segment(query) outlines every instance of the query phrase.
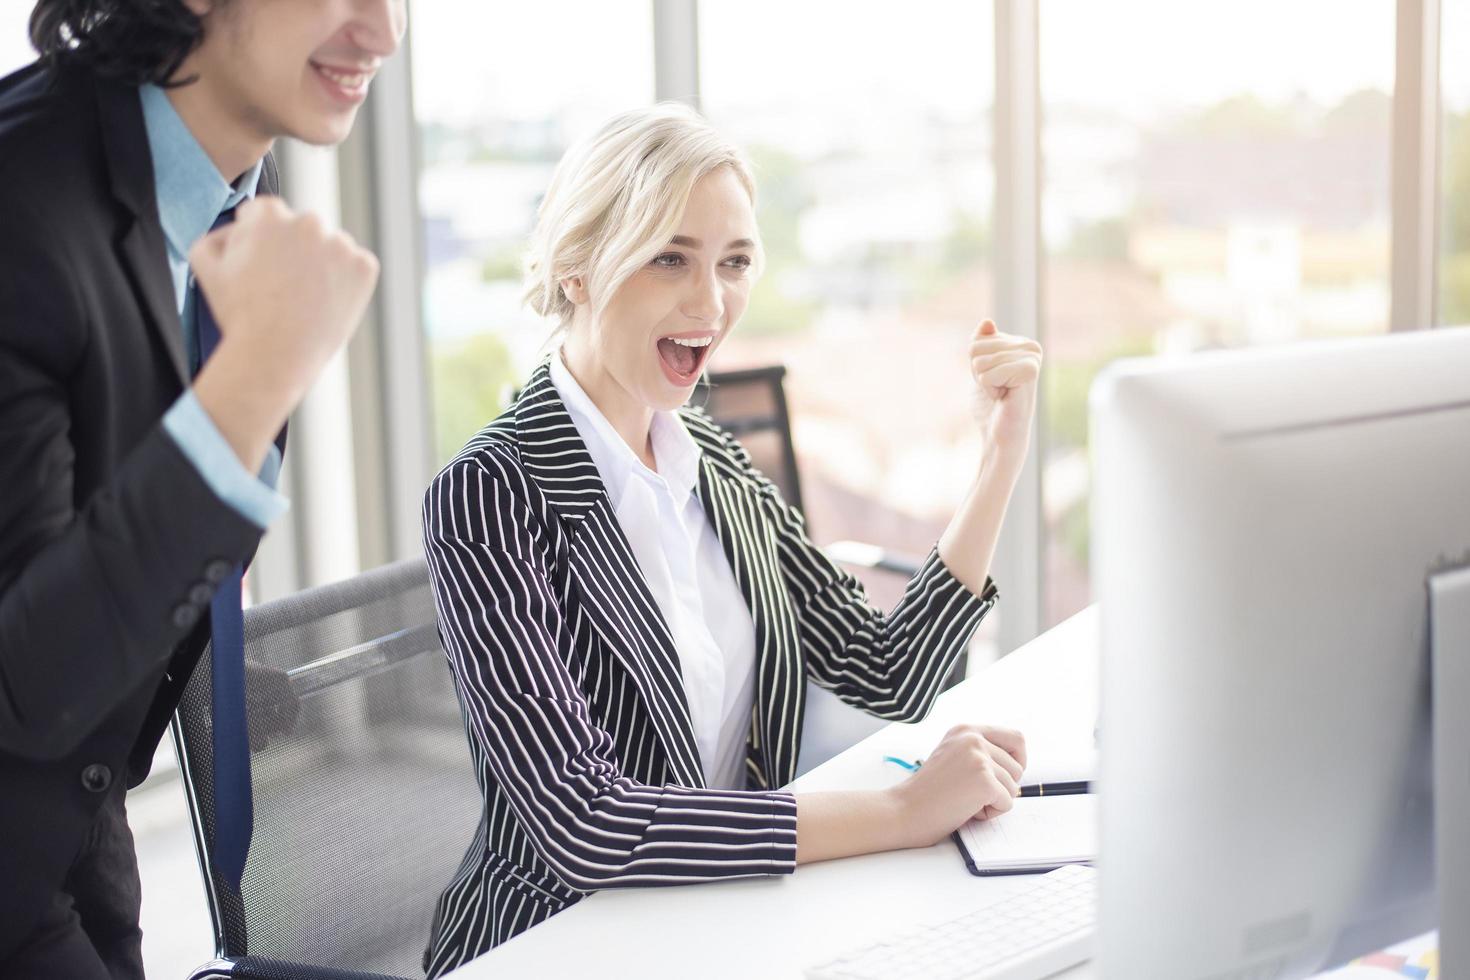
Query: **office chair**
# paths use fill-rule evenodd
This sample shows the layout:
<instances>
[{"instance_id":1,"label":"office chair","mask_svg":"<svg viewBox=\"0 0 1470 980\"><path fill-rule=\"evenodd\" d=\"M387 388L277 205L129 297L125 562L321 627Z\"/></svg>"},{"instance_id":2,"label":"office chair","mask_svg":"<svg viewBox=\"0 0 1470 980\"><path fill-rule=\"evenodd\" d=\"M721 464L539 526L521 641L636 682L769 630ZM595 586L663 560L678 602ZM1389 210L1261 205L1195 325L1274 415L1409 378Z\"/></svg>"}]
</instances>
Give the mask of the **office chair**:
<instances>
[{"instance_id":1,"label":"office chair","mask_svg":"<svg viewBox=\"0 0 1470 980\"><path fill-rule=\"evenodd\" d=\"M791 435L789 411L784 389L785 365L772 365L754 368L706 373L701 376L689 403L704 408L715 422L740 441L751 456L754 466L778 487L784 500L806 515L802 497L799 471ZM834 561L857 568L888 572L910 579L921 568L920 560L863 542L844 540L831 543L823 549ZM511 389L510 402L519 397L521 388Z\"/></svg>"},{"instance_id":2,"label":"office chair","mask_svg":"<svg viewBox=\"0 0 1470 980\"><path fill-rule=\"evenodd\" d=\"M784 390L785 367L781 364L756 368L706 373L690 402L703 406L710 416L748 450L756 467L777 486L785 500L806 515L790 424L790 414ZM920 561L864 542L837 541L824 548L829 557L842 564L912 577L920 568Z\"/></svg>"},{"instance_id":3,"label":"office chair","mask_svg":"<svg viewBox=\"0 0 1470 980\"><path fill-rule=\"evenodd\" d=\"M196 969L190 980L228 977L249 980L361 980L368 977L420 977L434 903L455 870L480 820L482 802L474 780L457 697L439 640L427 569L423 559L411 559L249 609L244 620L247 684L253 742L259 726L280 728L252 756L253 838L239 894L227 891L211 862L214 822L211 761L210 654L206 651L188 685L172 726L215 933L217 960Z\"/></svg>"},{"instance_id":4,"label":"office chair","mask_svg":"<svg viewBox=\"0 0 1470 980\"><path fill-rule=\"evenodd\" d=\"M754 465L777 486L785 500L806 515L784 388L786 369L782 364L705 374L690 403L703 407L720 426L737 438L750 454ZM878 730L884 723L838 700L835 696L808 681L807 692L807 722L803 730L798 769L798 776ZM908 580L920 569L919 561L868 543L844 540L831 543L822 549L835 561L861 571L888 573ZM946 690L964 680L968 667L968 652L960 656L943 685Z\"/></svg>"}]
</instances>

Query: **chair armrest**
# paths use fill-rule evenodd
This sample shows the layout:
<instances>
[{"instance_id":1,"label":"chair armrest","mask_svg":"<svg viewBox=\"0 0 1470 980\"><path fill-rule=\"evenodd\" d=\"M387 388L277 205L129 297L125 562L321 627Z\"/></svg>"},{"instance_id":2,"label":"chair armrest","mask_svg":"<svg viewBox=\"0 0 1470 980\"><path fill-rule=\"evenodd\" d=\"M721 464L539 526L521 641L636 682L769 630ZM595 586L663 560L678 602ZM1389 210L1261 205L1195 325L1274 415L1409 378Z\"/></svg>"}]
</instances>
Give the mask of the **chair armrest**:
<instances>
[{"instance_id":1,"label":"chair armrest","mask_svg":"<svg viewBox=\"0 0 1470 980\"><path fill-rule=\"evenodd\" d=\"M887 551L879 546L857 541L844 540L832 543L824 549L829 557L840 564L892 573L911 578L920 570L921 562L908 556Z\"/></svg>"},{"instance_id":2,"label":"chair armrest","mask_svg":"<svg viewBox=\"0 0 1470 980\"><path fill-rule=\"evenodd\" d=\"M436 623L428 623L406 628L348 649L332 653L286 672L293 692L300 698L309 697L337 684L390 669L399 662L426 652L439 651L439 644Z\"/></svg>"},{"instance_id":3,"label":"chair armrest","mask_svg":"<svg viewBox=\"0 0 1470 980\"><path fill-rule=\"evenodd\" d=\"M197 968L190 974L189 980L406 980L406 978L337 968L303 964L248 955L235 960L216 959Z\"/></svg>"},{"instance_id":4,"label":"chair armrest","mask_svg":"<svg viewBox=\"0 0 1470 980\"><path fill-rule=\"evenodd\" d=\"M222 959L214 959L197 967L189 973L187 980L229 980L233 975L234 965L233 961Z\"/></svg>"}]
</instances>

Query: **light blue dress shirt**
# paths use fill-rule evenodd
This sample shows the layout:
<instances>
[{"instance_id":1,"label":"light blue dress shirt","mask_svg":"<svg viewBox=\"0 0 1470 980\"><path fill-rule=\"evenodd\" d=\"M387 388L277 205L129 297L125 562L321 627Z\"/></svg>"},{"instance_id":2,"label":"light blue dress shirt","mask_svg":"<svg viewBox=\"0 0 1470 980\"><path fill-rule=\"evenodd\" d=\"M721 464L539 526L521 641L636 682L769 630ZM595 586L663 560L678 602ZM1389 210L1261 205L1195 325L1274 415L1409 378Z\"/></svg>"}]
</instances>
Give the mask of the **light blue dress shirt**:
<instances>
[{"instance_id":1,"label":"light blue dress shirt","mask_svg":"<svg viewBox=\"0 0 1470 980\"><path fill-rule=\"evenodd\" d=\"M254 197L263 164L259 162L232 186L223 177L177 113L163 90L151 84L139 87L145 127L153 163L156 197L189 365L198 362L195 326L197 315L187 254L197 240L207 233L222 212ZM163 425L216 495L263 530L289 507L289 501L275 490L282 461L276 445L270 445L258 478L247 471L189 388L164 415Z\"/></svg>"}]
</instances>

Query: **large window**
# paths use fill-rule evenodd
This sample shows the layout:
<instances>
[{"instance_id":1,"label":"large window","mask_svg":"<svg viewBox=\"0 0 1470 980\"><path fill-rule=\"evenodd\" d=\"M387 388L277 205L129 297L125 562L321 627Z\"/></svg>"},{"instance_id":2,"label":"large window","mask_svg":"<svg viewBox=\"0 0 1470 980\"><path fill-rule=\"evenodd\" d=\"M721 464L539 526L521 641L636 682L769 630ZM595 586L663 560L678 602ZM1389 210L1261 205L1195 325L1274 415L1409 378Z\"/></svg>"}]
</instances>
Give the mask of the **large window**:
<instances>
[{"instance_id":1,"label":"large window","mask_svg":"<svg viewBox=\"0 0 1470 980\"><path fill-rule=\"evenodd\" d=\"M1470 63L1458 55L1470 46L1470 0L1445 0L1442 11L1440 61L1443 111L1441 135L1441 184L1443 199L1441 218L1441 254L1438 278L1439 293L1438 318L1442 324L1470 325Z\"/></svg>"},{"instance_id":2,"label":"large window","mask_svg":"<svg viewBox=\"0 0 1470 980\"><path fill-rule=\"evenodd\" d=\"M977 471L980 446L972 409L966 344L975 325L991 312L993 13L990 3L923 0L856 15L845 5L754 0L739 4L705 2L699 6L701 105L712 121L749 151L757 170L760 224L769 264L740 326L715 357L714 369L784 363L807 515L817 541L856 538L920 556L933 545ZM874 579L868 583L876 601L891 603L901 582Z\"/></svg>"},{"instance_id":3,"label":"large window","mask_svg":"<svg viewBox=\"0 0 1470 980\"><path fill-rule=\"evenodd\" d=\"M442 462L504 407L509 390L524 379L551 328L521 304L521 261L538 202L566 145L612 114L653 100L652 12L649 0L587 0L549 4L470 4L447 0L416 0L410 6L414 101L422 167L418 191L425 246L424 312L437 458Z\"/></svg>"},{"instance_id":4,"label":"large window","mask_svg":"<svg viewBox=\"0 0 1470 980\"><path fill-rule=\"evenodd\" d=\"M1050 0L1041 6L1040 41L1043 128L1044 343L1048 351L1042 445L1045 594L1042 625L1058 622L1091 602L1089 574L1087 391L1100 366L1119 356L1275 343L1302 338L1366 334L1386 330L1389 306L1391 97L1394 71L1394 5L1258 0L1215 6L1144 0L1110 4Z\"/></svg>"},{"instance_id":5,"label":"large window","mask_svg":"<svg viewBox=\"0 0 1470 980\"><path fill-rule=\"evenodd\" d=\"M36 54L28 40L28 28L30 5L25 3L0 3L0 78L36 59Z\"/></svg>"}]
</instances>

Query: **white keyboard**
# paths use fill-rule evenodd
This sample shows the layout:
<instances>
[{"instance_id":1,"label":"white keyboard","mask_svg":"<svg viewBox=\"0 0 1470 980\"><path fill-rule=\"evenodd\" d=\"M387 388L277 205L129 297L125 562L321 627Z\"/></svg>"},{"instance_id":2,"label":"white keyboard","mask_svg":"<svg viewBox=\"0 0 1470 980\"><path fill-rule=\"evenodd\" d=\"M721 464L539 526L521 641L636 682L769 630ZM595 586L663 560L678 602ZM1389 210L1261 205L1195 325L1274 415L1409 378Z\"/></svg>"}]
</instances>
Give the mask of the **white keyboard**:
<instances>
[{"instance_id":1,"label":"white keyboard","mask_svg":"<svg viewBox=\"0 0 1470 980\"><path fill-rule=\"evenodd\" d=\"M1086 960L1092 955L1096 904L1096 871L1088 866L1066 866L1040 876L1031 887L949 920L915 927L806 970L807 980L899 980L910 977L932 980L1037 980Z\"/></svg>"}]
</instances>

